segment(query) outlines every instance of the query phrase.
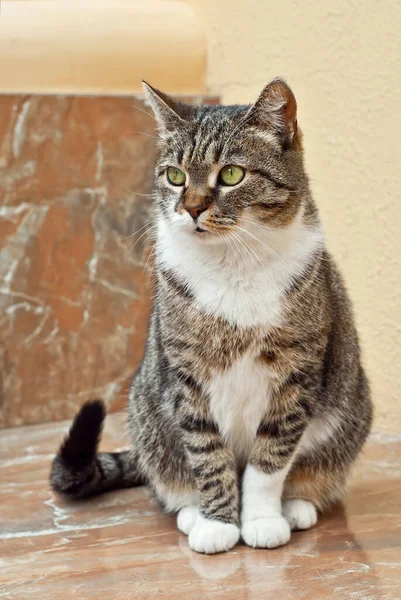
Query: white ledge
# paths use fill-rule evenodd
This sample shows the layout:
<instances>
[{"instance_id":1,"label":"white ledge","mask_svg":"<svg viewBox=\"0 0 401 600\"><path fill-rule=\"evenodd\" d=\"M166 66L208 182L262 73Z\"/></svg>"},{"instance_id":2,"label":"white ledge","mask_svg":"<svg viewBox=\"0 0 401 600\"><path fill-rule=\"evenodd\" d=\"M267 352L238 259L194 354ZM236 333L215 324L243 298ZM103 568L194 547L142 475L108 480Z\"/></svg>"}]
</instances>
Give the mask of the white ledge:
<instances>
[{"instance_id":1,"label":"white ledge","mask_svg":"<svg viewBox=\"0 0 401 600\"><path fill-rule=\"evenodd\" d=\"M151 84L168 92L179 94L200 94L205 92L206 51L203 33L192 8L180 1L162 0L1 0L0 27L0 93L135 94L142 92L141 79L148 80Z\"/></svg>"}]
</instances>

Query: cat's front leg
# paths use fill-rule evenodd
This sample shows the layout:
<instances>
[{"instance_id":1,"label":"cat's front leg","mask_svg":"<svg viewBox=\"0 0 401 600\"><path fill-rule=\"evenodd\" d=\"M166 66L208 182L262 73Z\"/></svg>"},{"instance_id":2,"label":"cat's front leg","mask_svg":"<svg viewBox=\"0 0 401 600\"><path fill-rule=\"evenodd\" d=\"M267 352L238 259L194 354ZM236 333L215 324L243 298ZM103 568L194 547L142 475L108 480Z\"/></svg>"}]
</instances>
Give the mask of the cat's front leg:
<instances>
[{"instance_id":1,"label":"cat's front leg","mask_svg":"<svg viewBox=\"0 0 401 600\"><path fill-rule=\"evenodd\" d=\"M272 548L286 544L290 540L291 530L290 523L283 516L281 499L284 482L293 461L297 445L307 425L313 403L313 397L297 385L287 384L272 398L272 408L260 424L248 464L244 473L242 485L242 494L241 535L247 545L254 547Z\"/></svg>"},{"instance_id":2,"label":"cat's front leg","mask_svg":"<svg viewBox=\"0 0 401 600\"><path fill-rule=\"evenodd\" d=\"M234 456L225 443L209 413L208 404L201 396L201 389L185 390L176 412L177 423L180 429L189 464L195 479L195 483L200 495L198 507L185 507L179 513L177 523L180 530L188 534L189 546L197 552L211 554L230 550L238 541L240 536L239 521L239 491Z\"/></svg>"}]
</instances>

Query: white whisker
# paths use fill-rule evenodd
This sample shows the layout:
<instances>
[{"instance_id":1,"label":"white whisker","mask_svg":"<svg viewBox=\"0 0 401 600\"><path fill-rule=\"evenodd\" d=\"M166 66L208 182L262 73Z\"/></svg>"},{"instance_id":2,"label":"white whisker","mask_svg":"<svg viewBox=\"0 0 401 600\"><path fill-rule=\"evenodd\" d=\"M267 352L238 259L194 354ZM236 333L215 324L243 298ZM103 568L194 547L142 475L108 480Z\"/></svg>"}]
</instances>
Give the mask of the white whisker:
<instances>
[{"instance_id":1,"label":"white whisker","mask_svg":"<svg viewBox=\"0 0 401 600\"><path fill-rule=\"evenodd\" d=\"M124 241L136 235L141 231L155 221L152 219L151 219L140 228L138 230L126 237L122 238L122 241Z\"/></svg>"},{"instance_id":2,"label":"white whisker","mask_svg":"<svg viewBox=\"0 0 401 600\"><path fill-rule=\"evenodd\" d=\"M237 225L237 228L247 234L258 242L267 249L269 253L273 254L278 260L281 260L279 254L259 238L251 233L245 229Z\"/></svg>"},{"instance_id":3,"label":"white whisker","mask_svg":"<svg viewBox=\"0 0 401 600\"><path fill-rule=\"evenodd\" d=\"M256 259L256 260L261 267L263 267L263 265L256 253L241 237L234 232L232 232L232 234L243 247L245 249L252 260Z\"/></svg>"},{"instance_id":4,"label":"white whisker","mask_svg":"<svg viewBox=\"0 0 401 600\"><path fill-rule=\"evenodd\" d=\"M155 197L155 193L151 193L147 194L135 192L131 190L128 192L138 196L145 197Z\"/></svg>"},{"instance_id":5,"label":"white whisker","mask_svg":"<svg viewBox=\"0 0 401 600\"><path fill-rule=\"evenodd\" d=\"M242 216L239 221L243 221L251 224L261 229L262 229L265 233L268 228L267 225L262 225L256 221L250 218L245 217Z\"/></svg>"},{"instance_id":6,"label":"white whisker","mask_svg":"<svg viewBox=\"0 0 401 600\"><path fill-rule=\"evenodd\" d=\"M223 242L226 242L229 247L230 251L234 257L237 263L238 269L240 266L240 265L237 254L235 250L234 244L231 244L231 241L234 242L234 239L230 240L230 238L226 236L219 234L219 235L223 240Z\"/></svg>"},{"instance_id":7,"label":"white whisker","mask_svg":"<svg viewBox=\"0 0 401 600\"><path fill-rule=\"evenodd\" d=\"M130 107L143 113L147 115L155 121L156 121L155 117L150 113L149 113L145 110L134 105L130 105Z\"/></svg>"},{"instance_id":8,"label":"white whisker","mask_svg":"<svg viewBox=\"0 0 401 600\"><path fill-rule=\"evenodd\" d=\"M128 257L139 242L144 236L148 235L150 231L157 231L157 227L158 226L154 225L150 227L145 231L141 235L136 241L130 250L129 249L128 255Z\"/></svg>"},{"instance_id":9,"label":"white whisker","mask_svg":"<svg viewBox=\"0 0 401 600\"><path fill-rule=\"evenodd\" d=\"M142 273L140 280L141 282L145 272L147 272L147 267L150 260L153 255L154 257L155 252L154 247L153 245L148 255L147 259L143 268ZM150 276L152 275L154 266L152 266L152 269L148 276Z\"/></svg>"},{"instance_id":10,"label":"white whisker","mask_svg":"<svg viewBox=\"0 0 401 600\"><path fill-rule=\"evenodd\" d=\"M147 136L145 137L149 137L155 140L159 139L155 136L148 133L139 131L130 130L126 132L128 133L132 133Z\"/></svg>"}]
</instances>

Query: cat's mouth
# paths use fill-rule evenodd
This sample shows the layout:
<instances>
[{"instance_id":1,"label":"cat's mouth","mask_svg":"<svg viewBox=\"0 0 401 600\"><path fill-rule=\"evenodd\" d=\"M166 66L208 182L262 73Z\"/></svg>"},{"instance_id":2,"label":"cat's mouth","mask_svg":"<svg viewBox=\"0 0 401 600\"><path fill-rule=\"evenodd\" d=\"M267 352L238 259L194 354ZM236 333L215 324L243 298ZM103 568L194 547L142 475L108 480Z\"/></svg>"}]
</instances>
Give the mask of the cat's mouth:
<instances>
[{"instance_id":1,"label":"cat's mouth","mask_svg":"<svg viewBox=\"0 0 401 600\"><path fill-rule=\"evenodd\" d=\"M227 234L230 233L233 228L228 226L225 224L223 225L212 221L200 222L199 221L194 223L194 227L192 230L192 235L195 235L198 239L214 241L218 241Z\"/></svg>"},{"instance_id":2,"label":"cat's mouth","mask_svg":"<svg viewBox=\"0 0 401 600\"><path fill-rule=\"evenodd\" d=\"M207 225L196 223L194 228L192 230L192 234L202 245L204 244L213 243L219 241L220 237L214 229L212 229Z\"/></svg>"}]
</instances>

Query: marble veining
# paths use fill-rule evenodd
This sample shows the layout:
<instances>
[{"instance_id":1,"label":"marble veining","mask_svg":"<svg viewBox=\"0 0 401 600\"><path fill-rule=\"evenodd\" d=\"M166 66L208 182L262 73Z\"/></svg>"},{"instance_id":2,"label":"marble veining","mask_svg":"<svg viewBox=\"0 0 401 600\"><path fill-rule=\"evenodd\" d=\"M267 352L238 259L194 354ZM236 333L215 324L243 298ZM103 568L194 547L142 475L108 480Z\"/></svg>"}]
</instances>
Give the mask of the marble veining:
<instances>
[{"instance_id":1,"label":"marble veining","mask_svg":"<svg viewBox=\"0 0 401 600\"><path fill-rule=\"evenodd\" d=\"M128 382L142 355L146 332L151 289L148 267L149 237L145 234L151 220L151 192L155 149L155 121L141 99L128 97L12 95L0 95L0 427L59 420L72 416L87 397L101 396L110 409L122 408L126 402ZM217 99L192 97L193 102L205 101L216 102ZM141 236L131 237L139 229Z\"/></svg>"},{"instance_id":2,"label":"marble veining","mask_svg":"<svg viewBox=\"0 0 401 600\"><path fill-rule=\"evenodd\" d=\"M293 533L290 545L274 550L255 550L239 544L231 553L211 557L196 554L189 550L186 537L177 531L174 518L161 514L145 488L119 491L81 502L71 503L57 497L49 490L47 479L51 458L67 427L66 422L2 430L0 440L0 598L15 600L70 600L73 596L83 600L103 599L145 600L157 597L187 600L209 598L263 600L267 598L318 600L399 600L401 596L401 479L401 436L373 433L362 457L356 466L346 501L320 520L318 526L306 532ZM124 446L128 441L124 433L124 414L108 415L102 449L109 450Z\"/></svg>"}]
</instances>

